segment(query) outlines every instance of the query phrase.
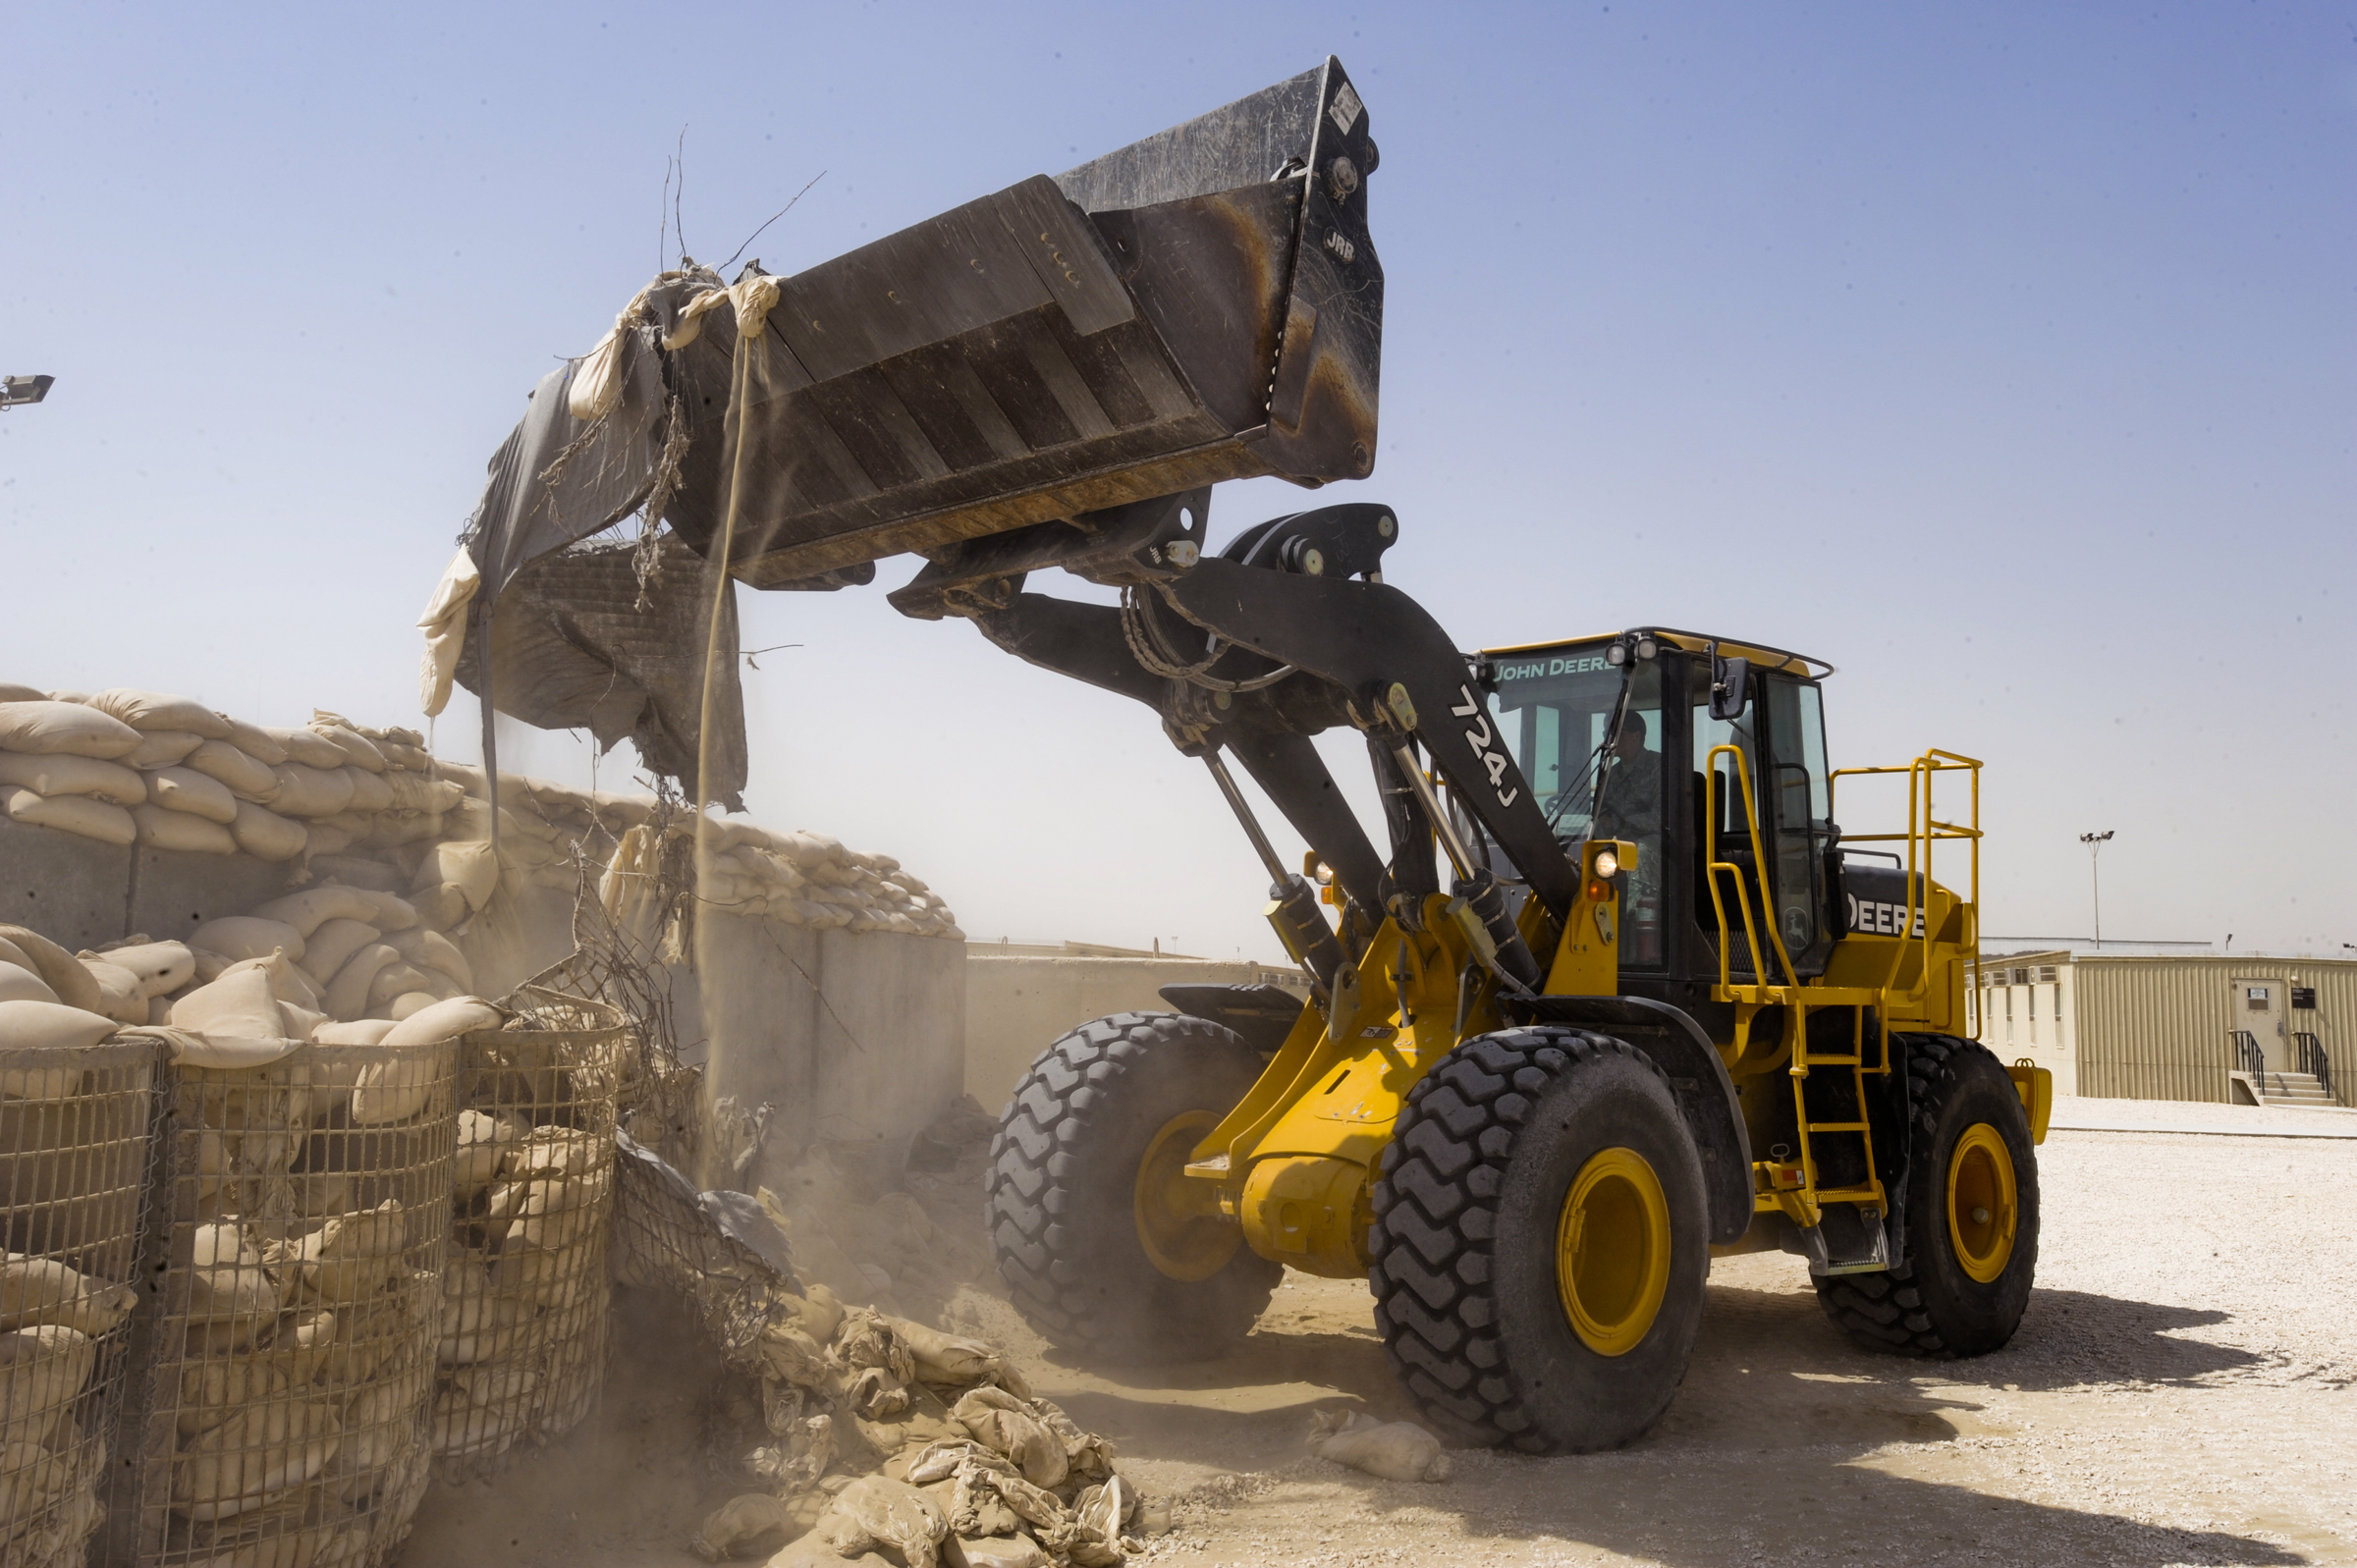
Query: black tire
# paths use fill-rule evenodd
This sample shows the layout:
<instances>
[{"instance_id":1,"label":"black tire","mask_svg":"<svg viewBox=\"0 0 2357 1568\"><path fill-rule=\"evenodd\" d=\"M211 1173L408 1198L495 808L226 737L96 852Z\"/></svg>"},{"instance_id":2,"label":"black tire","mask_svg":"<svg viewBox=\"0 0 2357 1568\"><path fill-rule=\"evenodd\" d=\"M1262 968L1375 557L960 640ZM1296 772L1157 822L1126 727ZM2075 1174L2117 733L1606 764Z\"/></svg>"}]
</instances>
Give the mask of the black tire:
<instances>
[{"instance_id":1,"label":"black tire","mask_svg":"<svg viewBox=\"0 0 2357 1568\"><path fill-rule=\"evenodd\" d=\"M1101 1018L1069 1033L1036 1057L1002 1115L985 1180L985 1216L997 1266L1016 1309L1039 1333L1066 1349L1110 1362L1208 1359L1235 1345L1266 1308L1284 1269L1251 1253L1237 1228L1234 1254L1210 1277L1181 1281L1157 1269L1139 1236L1133 1202L1141 1160L1160 1131L1188 1111L1223 1115L1240 1102L1260 1074L1261 1059L1233 1030L1182 1015L1134 1012Z\"/></svg>"},{"instance_id":2,"label":"black tire","mask_svg":"<svg viewBox=\"0 0 2357 1568\"><path fill-rule=\"evenodd\" d=\"M1645 1432L1666 1409L1686 1370L1703 1307L1709 1260L1707 1212L1700 1159L1669 1084L1655 1064L1623 1042L1563 1027L1533 1027L1482 1036L1459 1045L1414 1087L1383 1158L1371 1241L1377 1323L1396 1373L1430 1420L1455 1440L1541 1453L1617 1447ZM1668 1206L1668 1273L1660 1308L1633 1347L1613 1356L1592 1349L1574 1329L1557 1283L1558 1229L1573 1181L1602 1150L1632 1149L1652 1167Z\"/></svg>"},{"instance_id":3,"label":"black tire","mask_svg":"<svg viewBox=\"0 0 2357 1568\"><path fill-rule=\"evenodd\" d=\"M1914 1356L1945 1358L1978 1356L2004 1346L2016 1329L2029 1302L2035 1271L2039 1227L2039 1197L2035 1151L2026 1112L2007 1074L1993 1054L1980 1045L1944 1036L1903 1035L1909 1083L1911 1152L1904 1214L1905 1257L1900 1267L1885 1272L1818 1278L1815 1285L1823 1310L1851 1339L1865 1348ZM1995 1280L1974 1279L1959 1257L1947 1221L1949 1169L1959 1138L1979 1122L1995 1128L2009 1155L2016 1186L2017 1223L2009 1256Z\"/></svg>"}]
</instances>

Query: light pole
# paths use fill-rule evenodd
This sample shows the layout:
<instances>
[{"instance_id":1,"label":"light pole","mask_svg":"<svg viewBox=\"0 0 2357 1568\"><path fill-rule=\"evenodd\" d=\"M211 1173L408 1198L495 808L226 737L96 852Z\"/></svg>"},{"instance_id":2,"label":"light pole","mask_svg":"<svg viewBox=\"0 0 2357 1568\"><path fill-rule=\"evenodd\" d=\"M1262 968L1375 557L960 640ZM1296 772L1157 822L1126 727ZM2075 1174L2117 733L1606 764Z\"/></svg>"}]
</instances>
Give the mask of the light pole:
<instances>
[{"instance_id":1,"label":"light pole","mask_svg":"<svg viewBox=\"0 0 2357 1568\"><path fill-rule=\"evenodd\" d=\"M2089 846L2091 858L2091 877L2094 894L2094 934L2096 948L2101 948L2100 902L2100 872L2098 864L2102 845L2113 838L2113 831L2107 831L2101 834L2087 833L2080 835L2080 841Z\"/></svg>"}]
</instances>

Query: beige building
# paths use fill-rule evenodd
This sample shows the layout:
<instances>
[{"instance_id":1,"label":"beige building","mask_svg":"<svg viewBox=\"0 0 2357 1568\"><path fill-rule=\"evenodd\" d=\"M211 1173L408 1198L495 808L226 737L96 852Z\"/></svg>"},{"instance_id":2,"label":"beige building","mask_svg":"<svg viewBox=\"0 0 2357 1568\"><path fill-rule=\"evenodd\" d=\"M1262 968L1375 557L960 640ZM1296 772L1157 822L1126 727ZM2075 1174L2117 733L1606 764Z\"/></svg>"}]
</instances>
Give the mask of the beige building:
<instances>
[{"instance_id":1,"label":"beige building","mask_svg":"<svg viewBox=\"0 0 2357 1568\"><path fill-rule=\"evenodd\" d=\"M1970 1013L1982 1041L2007 1062L2025 1058L2054 1071L2056 1093L2095 1097L2252 1104L2357 1106L2357 961L2320 957L2218 953L2203 946L2060 946L2001 951L1984 952L1982 978Z\"/></svg>"},{"instance_id":2,"label":"beige building","mask_svg":"<svg viewBox=\"0 0 2357 1568\"><path fill-rule=\"evenodd\" d=\"M994 1116L1009 1100L1017 1081L1042 1050L1075 1026L1118 1011L1173 1011L1158 991L1167 984L1275 984L1307 994L1307 982L1299 970L1248 961L1227 961L1068 942L1060 945L968 942L966 952L966 1090Z\"/></svg>"}]
</instances>

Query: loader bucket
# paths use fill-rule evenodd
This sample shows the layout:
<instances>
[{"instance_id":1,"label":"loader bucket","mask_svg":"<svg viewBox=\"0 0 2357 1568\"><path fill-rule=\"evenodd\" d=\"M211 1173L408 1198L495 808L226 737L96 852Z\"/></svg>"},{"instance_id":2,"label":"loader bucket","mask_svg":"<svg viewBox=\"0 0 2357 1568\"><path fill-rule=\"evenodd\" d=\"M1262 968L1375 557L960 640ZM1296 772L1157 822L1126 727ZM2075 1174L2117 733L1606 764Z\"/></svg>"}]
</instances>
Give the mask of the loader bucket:
<instances>
[{"instance_id":1,"label":"loader bucket","mask_svg":"<svg viewBox=\"0 0 2357 1568\"><path fill-rule=\"evenodd\" d=\"M687 543L708 554L736 488L735 574L754 587L828 586L868 577L867 563L905 551L938 556L961 542L1250 475L1275 475L1307 485L1369 475L1374 464L1383 279L1368 228L1366 179L1378 161L1365 109L1337 60L1051 179L1037 176L785 279L767 322L766 374L735 420L728 416L733 330L712 330L667 358L666 378L690 439L665 516Z\"/></svg>"}]
</instances>

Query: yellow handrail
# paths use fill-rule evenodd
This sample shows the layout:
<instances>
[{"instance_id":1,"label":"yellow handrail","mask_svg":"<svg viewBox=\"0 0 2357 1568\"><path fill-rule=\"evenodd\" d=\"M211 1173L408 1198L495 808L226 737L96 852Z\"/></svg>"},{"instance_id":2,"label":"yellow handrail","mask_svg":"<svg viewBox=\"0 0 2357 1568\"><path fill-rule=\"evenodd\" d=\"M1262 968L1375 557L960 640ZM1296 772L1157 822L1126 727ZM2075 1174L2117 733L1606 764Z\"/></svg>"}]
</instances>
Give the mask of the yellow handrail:
<instances>
[{"instance_id":1,"label":"yellow handrail","mask_svg":"<svg viewBox=\"0 0 2357 1568\"><path fill-rule=\"evenodd\" d=\"M1748 889L1743 884L1740 868L1720 860L1717 853L1720 776L1715 762L1724 752L1735 759L1732 771L1740 786L1764 916L1773 909L1766 879L1767 862L1746 757L1738 746L1725 743L1713 746L1706 755L1706 851L1709 883L1719 926L1722 987L1730 986L1728 929L1717 876L1723 870L1735 877L1745 931L1757 982L1766 981ZM1775 921L1769 920L1769 935L1788 985L1798 987L1799 981Z\"/></svg>"},{"instance_id":2,"label":"yellow handrail","mask_svg":"<svg viewBox=\"0 0 2357 1568\"><path fill-rule=\"evenodd\" d=\"M1907 765L1832 770L1828 777L1829 813L1834 810L1836 785L1842 776L1908 775L1908 824L1904 834L1843 834L1843 842L1907 841L1906 884L1902 904L1910 917L1893 948L1890 968L1881 987L1886 1017L1895 1001L1919 1002L1929 1000L1934 935L1929 917L1934 843L1960 838L1970 843L1970 892L1959 946L1969 949L1976 998L1981 993L1982 971L1979 950L1979 844L1983 835L1978 825L1980 760L1933 747ZM1935 777L1942 772L1967 772L1970 777L1970 825L1943 821L1934 815ZM1920 955L1918 985L1902 994L1896 985L1910 939L1917 943ZM1972 1037L1978 1039L1980 1021L1976 1010Z\"/></svg>"}]
</instances>

